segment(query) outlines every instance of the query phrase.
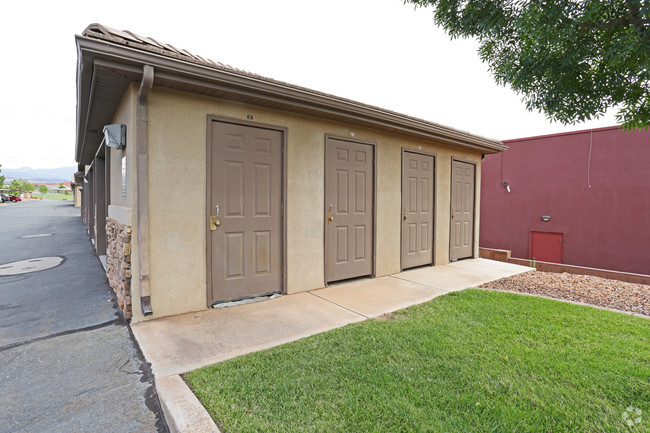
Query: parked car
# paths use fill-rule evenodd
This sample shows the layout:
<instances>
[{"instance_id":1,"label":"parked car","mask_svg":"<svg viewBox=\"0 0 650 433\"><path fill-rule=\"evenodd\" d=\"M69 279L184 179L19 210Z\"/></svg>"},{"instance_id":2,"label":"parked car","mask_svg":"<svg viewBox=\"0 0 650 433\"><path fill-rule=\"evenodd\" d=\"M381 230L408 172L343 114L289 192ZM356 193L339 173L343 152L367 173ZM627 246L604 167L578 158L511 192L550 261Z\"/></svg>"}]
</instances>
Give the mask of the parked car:
<instances>
[{"instance_id":1,"label":"parked car","mask_svg":"<svg viewBox=\"0 0 650 433\"><path fill-rule=\"evenodd\" d=\"M14 203L18 202L23 200L18 196L12 195L13 196L9 196L9 200Z\"/></svg>"},{"instance_id":2,"label":"parked car","mask_svg":"<svg viewBox=\"0 0 650 433\"><path fill-rule=\"evenodd\" d=\"M7 194L1 193L0 194L0 203L3 203L10 200L9 196Z\"/></svg>"}]
</instances>

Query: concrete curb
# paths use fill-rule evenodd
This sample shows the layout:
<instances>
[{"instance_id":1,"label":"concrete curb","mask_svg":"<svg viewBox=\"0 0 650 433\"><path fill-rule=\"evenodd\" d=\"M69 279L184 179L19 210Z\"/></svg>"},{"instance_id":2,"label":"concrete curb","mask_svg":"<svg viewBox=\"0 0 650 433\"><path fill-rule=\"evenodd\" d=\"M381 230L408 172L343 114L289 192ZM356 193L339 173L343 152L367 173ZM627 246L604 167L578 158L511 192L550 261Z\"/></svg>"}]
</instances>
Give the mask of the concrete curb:
<instances>
[{"instance_id":1,"label":"concrete curb","mask_svg":"<svg viewBox=\"0 0 650 433\"><path fill-rule=\"evenodd\" d=\"M164 415L171 433L220 433L220 431L209 415L204 407L179 375L174 375L161 378L156 378L155 383L158 396Z\"/></svg>"}]
</instances>

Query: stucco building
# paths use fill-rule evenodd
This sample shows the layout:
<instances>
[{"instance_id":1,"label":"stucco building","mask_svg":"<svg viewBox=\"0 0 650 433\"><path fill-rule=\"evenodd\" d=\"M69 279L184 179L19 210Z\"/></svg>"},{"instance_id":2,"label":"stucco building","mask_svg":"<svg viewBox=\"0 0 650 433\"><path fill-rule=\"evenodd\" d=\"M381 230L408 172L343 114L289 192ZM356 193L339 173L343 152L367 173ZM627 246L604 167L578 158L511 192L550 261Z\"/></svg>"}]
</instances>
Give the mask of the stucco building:
<instances>
[{"instance_id":1,"label":"stucco building","mask_svg":"<svg viewBox=\"0 0 650 433\"><path fill-rule=\"evenodd\" d=\"M480 247L512 250L513 257L650 275L650 146L650 130L626 132L617 127L595 129L503 141L510 148L501 154L487 156L482 166L481 193L482 197Z\"/></svg>"},{"instance_id":2,"label":"stucco building","mask_svg":"<svg viewBox=\"0 0 650 433\"><path fill-rule=\"evenodd\" d=\"M351 278L383 276L416 266L444 264L452 260L478 256L479 188L482 156L506 149L500 142L386 110L266 78L211 61L149 38L95 24L76 37L78 55L76 160L84 169L82 217L98 253L107 255L107 272L125 315L137 321L209 308L215 303L274 293L292 293L323 287L332 282Z\"/></svg>"}]
</instances>

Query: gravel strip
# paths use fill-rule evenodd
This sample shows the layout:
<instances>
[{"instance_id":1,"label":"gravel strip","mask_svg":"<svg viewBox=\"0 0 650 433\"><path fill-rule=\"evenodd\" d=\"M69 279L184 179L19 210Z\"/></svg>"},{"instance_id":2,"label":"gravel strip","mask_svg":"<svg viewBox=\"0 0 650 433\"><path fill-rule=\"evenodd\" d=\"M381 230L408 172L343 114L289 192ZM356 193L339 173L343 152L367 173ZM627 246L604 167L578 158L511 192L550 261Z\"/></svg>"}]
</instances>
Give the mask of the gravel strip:
<instances>
[{"instance_id":1,"label":"gravel strip","mask_svg":"<svg viewBox=\"0 0 650 433\"><path fill-rule=\"evenodd\" d=\"M555 273L534 271L520 274L483 284L481 288L539 295L557 299L583 303L623 311L630 312L650 317L650 286L625 282L590 276L565 273Z\"/></svg>"}]
</instances>

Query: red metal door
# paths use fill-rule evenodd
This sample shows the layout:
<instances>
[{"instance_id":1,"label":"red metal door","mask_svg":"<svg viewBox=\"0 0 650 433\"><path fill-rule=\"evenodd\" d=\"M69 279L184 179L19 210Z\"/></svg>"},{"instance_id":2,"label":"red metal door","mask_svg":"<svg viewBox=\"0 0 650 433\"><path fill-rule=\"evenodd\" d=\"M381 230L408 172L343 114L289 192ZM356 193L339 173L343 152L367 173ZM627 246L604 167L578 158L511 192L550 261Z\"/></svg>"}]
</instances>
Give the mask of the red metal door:
<instances>
[{"instance_id":1,"label":"red metal door","mask_svg":"<svg viewBox=\"0 0 650 433\"><path fill-rule=\"evenodd\" d=\"M537 232L531 231L530 252L530 259L540 261L555 263L562 263L563 234L561 233Z\"/></svg>"}]
</instances>

